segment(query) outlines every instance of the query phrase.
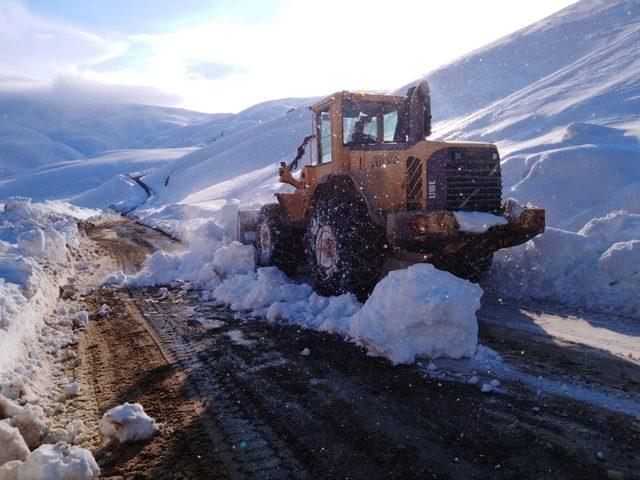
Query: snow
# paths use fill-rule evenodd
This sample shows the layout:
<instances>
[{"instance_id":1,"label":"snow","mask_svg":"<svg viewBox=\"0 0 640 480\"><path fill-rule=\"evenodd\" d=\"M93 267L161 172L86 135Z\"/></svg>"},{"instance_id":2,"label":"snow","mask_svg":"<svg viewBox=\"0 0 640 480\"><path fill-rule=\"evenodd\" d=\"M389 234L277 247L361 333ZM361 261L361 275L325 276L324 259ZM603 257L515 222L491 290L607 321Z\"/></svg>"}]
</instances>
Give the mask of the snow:
<instances>
[{"instance_id":1,"label":"snow","mask_svg":"<svg viewBox=\"0 0 640 480\"><path fill-rule=\"evenodd\" d=\"M459 230L464 232L483 233L494 226L503 225L507 224L508 221L505 217L483 212L475 212L457 211L453 213L459 225Z\"/></svg>"},{"instance_id":2,"label":"snow","mask_svg":"<svg viewBox=\"0 0 640 480\"><path fill-rule=\"evenodd\" d=\"M640 317L640 299L637 294L640 289L640 276L638 272L640 263L640 242L636 240L640 226L640 215L618 211L592 221L577 233L547 227L545 233L520 246L497 252L494 258L494 264L483 284L489 290L501 296L520 299L549 300L572 306L590 307L599 310Z\"/></svg>"},{"instance_id":3,"label":"snow","mask_svg":"<svg viewBox=\"0 0 640 480\"><path fill-rule=\"evenodd\" d=\"M260 268L254 273L233 276L223 281L212 293L212 297L236 311L250 311L255 315L261 315L271 322L285 321L306 327L343 335L367 349L370 354L387 357L393 364L413 362L417 355L435 358L442 356L457 358L474 355L477 342L477 324L475 313L480 306L481 288L425 263L389 273L376 287L367 301L362 306L351 293L335 297L322 297L316 294L309 285L294 283L275 267Z\"/></svg>"},{"instance_id":4,"label":"snow","mask_svg":"<svg viewBox=\"0 0 640 480\"><path fill-rule=\"evenodd\" d=\"M18 460L14 460L4 464L0 466L0 480L18 480L18 474L20 466L22 462Z\"/></svg>"},{"instance_id":5,"label":"snow","mask_svg":"<svg viewBox=\"0 0 640 480\"><path fill-rule=\"evenodd\" d=\"M213 258L212 265L215 271L222 277L239 274L245 274L251 272L255 269L255 250L253 246L248 245L244 245L234 240L229 246L224 246L216 250Z\"/></svg>"},{"instance_id":6,"label":"snow","mask_svg":"<svg viewBox=\"0 0 640 480\"><path fill-rule=\"evenodd\" d=\"M30 454L18 470L18 480L92 480L98 478L100 470L91 452L85 449L67 444L63 442L59 442L54 445L46 444L41 446Z\"/></svg>"},{"instance_id":7,"label":"snow","mask_svg":"<svg viewBox=\"0 0 640 480\"><path fill-rule=\"evenodd\" d=\"M86 210L59 202L32 203L28 198L12 197L4 201L4 209L0 211L0 303L0 385L6 384L11 378L4 378L15 367L25 360L38 336L43 332L43 316L51 310L59 295L59 288L73 272L74 268L69 262L69 249L77 247L80 237L76 224L76 219L85 219L96 214L95 210ZM34 357L27 361L32 364L39 360Z\"/></svg>"},{"instance_id":8,"label":"snow","mask_svg":"<svg viewBox=\"0 0 640 480\"><path fill-rule=\"evenodd\" d=\"M30 451L19 430L4 422L0 422L0 466L12 460L25 460L29 454Z\"/></svg>"},{"instance_id":9,"label":"snow","mask_svg":"<svg viewBox=\"0 0 640 480\"><path fill-rule=\"evenodd\" d=\"M10 418L17 414L21 411L23 407L17 404L17 403L1 394L0 395L0 420L6 418Z\"/></svg>"},{"instance_id":10,"label":"snow","mask_svg":"<svg viewBox=\"0 0 640 480\"><path fill-rule=\"evenodd\" d=\"M111 441L116 440L121 443L149 440L152 437L157 427L154 420L145 413L141 404L137 403L131 404L127 402L109 410L104 414L100 422L100 430L102 434L107 441Z\"/></svg>"},{"instance_id":11,"label":"snow","mask_svg":"<svg viewBox=\"0 0 640 480\"><path fill-rule=\"evenodd\" d=\"M31 448L37 448L41 443L43 437L49 427L49 421L45 415L43 408L38 405L27 405L18 413L11 418L11 425L15 427L19 430L27 445Z\"/></svg>"},{"instance_id":12,"label":"snow","mask_svg":"<svg viewBox=\"0 0 640 480\"><path fill-rule=\"evenodd\" d=\"M417 355L435 358L443 356L457 358L474 355L477 343L478 328L475 313L479 309L482 290L479 286L458 278L447 272L441 271L428 264L416 264L406 269L393 271L380 281L360 311L350 318L348 331L358 344L366 347L370 354L385 356L395 364L413 362Z\"/></svg>"}]
</instances>

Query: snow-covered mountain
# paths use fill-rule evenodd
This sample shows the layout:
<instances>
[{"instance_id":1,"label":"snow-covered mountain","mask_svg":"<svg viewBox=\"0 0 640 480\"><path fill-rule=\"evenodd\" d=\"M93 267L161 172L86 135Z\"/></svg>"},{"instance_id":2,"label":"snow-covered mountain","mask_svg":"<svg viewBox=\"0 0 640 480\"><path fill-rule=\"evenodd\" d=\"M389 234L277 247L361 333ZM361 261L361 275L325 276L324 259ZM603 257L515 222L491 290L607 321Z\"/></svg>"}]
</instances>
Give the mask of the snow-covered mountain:
<instances>
[{"instance_id":1,"label":"snow-covered mountain","mask_svg":"<svg viewBox=\"0 0 640 480\"><path fill-rule=\"evenodd\" d=\"M498 142L503 158L504 197L515 197L547 208L549 225L576 231L591 219L617 209L640 213L640 121L636 115L640 110L640 3L630 0L583 0L545 19L475 51L426 75L432 87L435 138L468 139ZM128 178L112 176L138 170L144 160L153 172L144 178L155 193L150 206L157 208L177 203L215 211L228 198L237 198L242 202L267 201L278 186L275 167L281 160L290 158L299 142L310 131L310 116L305 107L316 99L283 99L260 104L238 114L209 115L157 107L99 107L93 119L85 112L81 120L70 121L57 112L25 111L0 123L5 130L29 127L25 136L6 134L0 138L32 148L56 148L67 162L15 175L0 183L0 195L46 191L46 196L82 198L100 207L123 200L109 196L123 193L115 184ZM75 168L91 170L96 181L87 183L87 189L101 189L81 195L77 188L61 187L57 182L48 189L29 188L30 179L44 184L56 172L70 172ZM100 160L76 160L98 149L135 148L155 148L159 155L154 159L153 150L140 151L141 161L132 162L132 151L108 155L110 170L95 175ZM108 133L109 142L102 141L107 121L118 127ZM175 147L198 146L181 157ZM111 176L112 189L100 185ZM154 108L153 118L141 118ZM126 131L121 137L113 132Z\"/></svg>"}]
</instances>

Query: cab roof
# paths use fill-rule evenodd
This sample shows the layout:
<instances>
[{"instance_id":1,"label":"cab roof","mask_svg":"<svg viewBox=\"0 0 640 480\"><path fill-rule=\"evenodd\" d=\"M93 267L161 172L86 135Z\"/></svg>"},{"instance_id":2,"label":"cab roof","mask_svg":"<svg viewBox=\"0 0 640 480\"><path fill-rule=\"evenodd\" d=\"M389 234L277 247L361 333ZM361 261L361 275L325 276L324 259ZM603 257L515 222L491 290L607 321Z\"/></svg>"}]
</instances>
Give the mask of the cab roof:
<instances>
[{"instance_id":1,"label":"cab roof","mask_svg":"<svg viewBox=\"0 0 640 480\"><path fill-rule=\"evenodd\" d=\"M326 97L316 103L309 108L314 111L321 109L337 101L347 100L358 101L371 101L378 102L397 103L398 105L404 100L403 96L386 95L382 94L357 93L346 91L340 91L342 92L337 92Z\"/></svg>"}]
</instances>

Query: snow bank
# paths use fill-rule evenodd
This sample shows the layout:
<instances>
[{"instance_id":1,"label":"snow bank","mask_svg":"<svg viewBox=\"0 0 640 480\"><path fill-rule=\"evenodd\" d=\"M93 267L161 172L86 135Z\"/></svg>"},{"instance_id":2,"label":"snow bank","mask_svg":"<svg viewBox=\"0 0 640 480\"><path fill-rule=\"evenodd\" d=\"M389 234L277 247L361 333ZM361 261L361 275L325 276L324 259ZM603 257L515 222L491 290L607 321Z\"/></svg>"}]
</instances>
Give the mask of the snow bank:
<instances>
[{"instance_id":1,"label":"snow bank","mask_svg":"<svg viewBox=\"0 0 640 480\"><path fill-rule=\"evenodd\" d=\"M284 322L344 335L359 345L366 347L371 355L385 356L395 364L413 362L417 355L436 357L445 356L455 358L475 355L478 329L475 313L480 308L481 287L425 264L418 264L403 270L393 271L380 282L364 305L360 304L353 295L347 294L336 297L323 297L316 294L309 285L293 283L280 271L274 267L261 268L256 272L231 277L223 281L213 292L213 298L237 311L251 311L266 318L270 322Z\"/></svg>"},{"instance_id":2,"label":"snow bank","mask_svg":"<svg viewBox=\"0 0 640 480\"><path fill-rule=\"evenodd\" d=\"M635 316L640 316L640 224L640 215L619 211L591 221L577 233L548 228L545 233L522 245L496 253L494 264L484 283L487 288L502 296L524 299L549 300L572 306L590 307L600 310Z\"/></svg>"},{"instance_id":3,"label":"snow bank","mask_svg":"<svg viewBox=\"0 0 640 480\"><path fill-rule=\"evenodd\" d=\"M145 413L142 405L138 403L130 404L126 402L124 404L113 408L106 412L100 422L100 429L102 434L108 442L116 439L121 443L136 441L143 441L152 437L156 429L155 421Z\"/></svg>"},{"instance_id":4,"label":"snow bank","mask_svg":"<svg viewBox=\"0 0 640 480\"><path fill-rule=\"evenodd\" d=\"M459 230L464 232L483 233L493 226L504 225L508 222L505 217L483 212L476 212L456 211L454 214L459 225Z\"/></svg>"},{"instance_id":5,"label":"snow bank","mask_svg":"<svg viewBox=\"0 0 640 480\"><path fill-rule=\"evenodd\" d=\"M54 445L46 444L41 446L30 454L22 465L18 466L18 480L92 480L98 478L100 470L91 452L85 449L67 444L63 442L59 442Z\"/></svg>"},{"instance_id":6,"label":"snow bank","mask_svg":"<svg viewBox=\"0 0 640 480\"><path fill-rule=\"evenodd\" d=\"M478 329L475 313L479 309L482 290L478 285L460 279L447 272L441 271L428 264L416 264L404 270L393 271L380 281L360 311L349 319L348 333L357 343L366 347L370 353L387 357L395 364L413 362L417 354L434 358L443 356L457 358L473 356L476 350Z\"/></svg>"},{"instance_id":7,"label":"snow bank","mask_svg":"<svg viewBox=\"0 0 640 480\"><path fill-rule=\"evenodd\" d=\"M75 342L75 335L72 329L73 322L69 317L75 313L56 307L60 294L60 288L68 283L71 276L75 274L74 249L79 246L83 238L77 227L76 220L95 216L96 211L83 209L59 202L33 203L27 198L9 198L0 212L0 306L0 417L12 417L10 424L18 429L29 447L35 448L41 444L48 430L48 422L41 407L32 405L45 388L43 377L51 374L53 361L58 356L61 349ZM8 400L16 400L23 408Z\"/></svg>"}]
</instances>

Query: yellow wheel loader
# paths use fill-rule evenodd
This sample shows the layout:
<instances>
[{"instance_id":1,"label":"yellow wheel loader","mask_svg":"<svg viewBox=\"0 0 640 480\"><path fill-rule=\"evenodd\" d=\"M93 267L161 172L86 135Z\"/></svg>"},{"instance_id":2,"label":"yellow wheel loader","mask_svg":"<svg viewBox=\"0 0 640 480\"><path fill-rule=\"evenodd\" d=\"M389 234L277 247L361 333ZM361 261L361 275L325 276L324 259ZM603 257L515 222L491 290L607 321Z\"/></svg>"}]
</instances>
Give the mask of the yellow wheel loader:
<instances>
[{"instance_id":1,"label":"yellow wheel loader","mask_svg":"<svg viewBox=\"0 0 640 480\"><path fill-rule=\"evenodd\" d=\"M279 171L280 181L296 187L294 193L276 193L277 202L263 206L257 216L240 211L238 221L238 240L256 245L258 265L273 265L290 274L305 262L310 267L316 289L322 294L355 293L361 297L367 294L385 271L412 263L427 262L461 277L476 281L489 269L494 251L523 243L545 230L545 212L541 209L502 204L500 158L495 144L426 140L431 133L430 90L425 81L408 90L406 96L397 96L343 92L336 93L311 106L313 131L298 149L297 156L290 164L282 163ZM483 232L463 231L455 215L457 211L491 213L507 219ZM311 146L311 164L304 166L296 179L292 174L310 142Z\"/></svg>"}]
</instances>

